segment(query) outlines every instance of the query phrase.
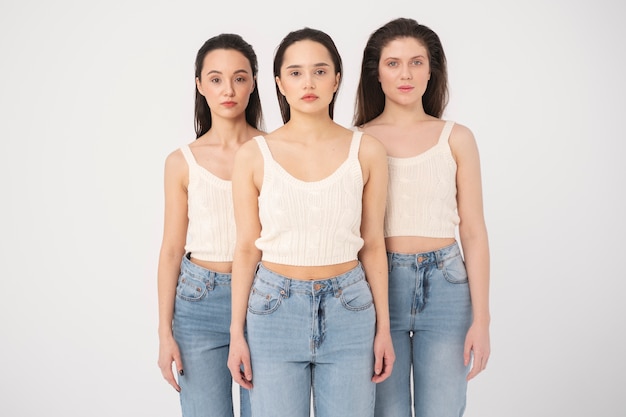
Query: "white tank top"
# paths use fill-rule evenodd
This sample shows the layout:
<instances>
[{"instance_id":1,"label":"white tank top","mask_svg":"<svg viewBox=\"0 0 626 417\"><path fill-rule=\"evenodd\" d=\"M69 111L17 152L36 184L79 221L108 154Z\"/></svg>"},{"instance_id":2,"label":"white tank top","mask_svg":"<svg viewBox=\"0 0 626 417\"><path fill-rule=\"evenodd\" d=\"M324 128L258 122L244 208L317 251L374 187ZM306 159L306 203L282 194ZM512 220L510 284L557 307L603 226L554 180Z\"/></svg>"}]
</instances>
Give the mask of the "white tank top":
<instances>
[{"instance_id":1,"label":"white tank top","mask_svg":"<svg viewBox=\"0 0 626 417\"><path fill-rule=\"evenodd\" d=\"M192 257L200 260L218 262L229 262L233 260L236 235L232 197L232 190L231 181L219 178L197 163L189 146L180 147L189 168L188 203L188 227L185 251L190 252Z\"/></svg>"},{"instance_id":2,"label":"white tank top","mask_svg":"<svg viewBox=\"0 0 626 417\"><path fill-rule=\"evenodd\" d=\"M456 174L457 166L449 145L449 138L454 122L446 121L437 144L423 153L413 157L405 158L388 157L389 178L386 213L385 220L385 237L404 236L413 236L447 238L454 238L457 226L460 219L457 212L456 190Z\"/></svg>"},{"instance_id":3,"label":"white tank top","mask_svg":"<svg viewBox=\"0 0 626 417\"><path fill-rule=\"evenodd\" d=\"M363 243L360 233L362 206L363 181L362 172L358 156L362 133L356 131L353 136L348 157L330 176L318 181L308 182L297 179L284 170L273 158L264 137L258 136L254 138L258 144L264 160L264 174L262 188L258 201L259 205L259 215L262 228L261 235L256 241L257 248L262 251L262 260L282 264L300 266L319 266L336 264L356 260Z\"/></svg>"}]
</instances>

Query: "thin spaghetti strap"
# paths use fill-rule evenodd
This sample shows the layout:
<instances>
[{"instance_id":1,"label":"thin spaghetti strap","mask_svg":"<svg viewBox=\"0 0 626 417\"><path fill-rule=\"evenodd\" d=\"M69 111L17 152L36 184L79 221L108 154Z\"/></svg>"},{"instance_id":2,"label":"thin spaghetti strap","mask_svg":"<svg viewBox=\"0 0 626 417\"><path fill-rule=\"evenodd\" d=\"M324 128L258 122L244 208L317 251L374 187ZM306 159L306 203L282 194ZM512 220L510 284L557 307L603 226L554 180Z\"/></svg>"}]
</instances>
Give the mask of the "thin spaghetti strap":
<instances>
[{"instance_id":1,"label":"thin spaghetti strap","mask_svg":"<svg viewBox=\"0 0 626 417\"><path fill-rule=\"evenodd\" d=\"M447 120L443 128L439 138L438 143L447 143L449 139L450 134L455 122L453 121Z\"/></svg>"},{"instance_id":2,"label":"thin spaghetti strap","mask_svg":"<svg viewBox=\"0 0 626 417\"><path fill-rule=\"evenodd\" d=\"M181 151L190 169L193 167L197 166L197 163L189 146L190 145L185 145L180 148Z\"/></svg>"},{"instance_id":3,"label":"thin spaghetti strap","mask_svg":"<svg viewBox=\"0 0 626 417\"><path fill-rule=\"evenodd\" d=\"M354 131L350 147L349 155L349 159L358 159L358 155L360 147L360 145L363 133L362 131Z\"/></svg>"},{"instance_id":4,"label":"thin spaghetti strap","mask_svg":"<svg viewBox=\"0 0 626 417\"><path fill-rule=\"evenodd\" d=\"M272 161L273 159L271 152L264 137L262 136L255 136L254 138L260 150L264 160L267 161Z\"/></svg>"}]
</instances>

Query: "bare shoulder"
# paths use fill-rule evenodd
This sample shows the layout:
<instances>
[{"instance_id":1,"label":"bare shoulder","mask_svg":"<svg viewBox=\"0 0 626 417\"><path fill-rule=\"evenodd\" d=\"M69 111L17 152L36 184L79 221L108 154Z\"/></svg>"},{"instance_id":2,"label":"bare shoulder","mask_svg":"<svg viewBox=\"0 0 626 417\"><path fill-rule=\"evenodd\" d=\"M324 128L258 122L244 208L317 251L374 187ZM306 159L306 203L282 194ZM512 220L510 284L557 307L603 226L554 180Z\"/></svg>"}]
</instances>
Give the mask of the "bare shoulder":
<instances>
[{"instance_id":1,"label":"bare shoulder","mask_svg":"<svg viewBox=\"0 0 626 417\"><path fill-rule=\"evenodd\" d=\"M475 138L473 133L470 128L462 124L455 123L452 129L449 140L452 145L453 142L461 144L469 142L471 143L475 142Z\"/></svg>"},{"instance_id":2,"label":"bare shoulder","mask_svg":"<svg viewBox=\"0 0 626 417\"><path fill-rule=\"evenodd\" d=\"M186 172L188 168L187 163L183 154L180 148L178 148L170 153L165 160L165 168L166 174L170 175L181 174Z\"/></svg>"},{"instance_id":3,"label":"bare shoulder","mask_svg":"<svg viewBox=\"0 0 626 417\"><path fill-rule=\"evenodd\" d=\"M235 159L237 163L247 164L251 162L260 157L260 152L257 141L253 138L247 141L240 146L236 153ZM256 137L261 135L257 135Z\"/></svg>"},{"instance_id":4,"label":"bare shoulder","mask_svg":"<svg viewBox=\"0 0 626 417\"><path fill-rule=\"evenodd\" d=\"M470 128L462 124L455 123L450 134L449 143L452 151L455 157L470 153L477 153L477 146L474 134L473 133Z\"/></svg>"},{"instance_id":5,"label":"bare shoulder","mask_svg":"<svg viewBox=\"0 0 626 417\"><path fill-rule=\"evenodd\" d=\"M386 158L386 150L382 142L375 137L369 134L363 133L361 140L361 145L360 154L366 157L376 159L381 158Z\"/></svg>"}]
</instances>

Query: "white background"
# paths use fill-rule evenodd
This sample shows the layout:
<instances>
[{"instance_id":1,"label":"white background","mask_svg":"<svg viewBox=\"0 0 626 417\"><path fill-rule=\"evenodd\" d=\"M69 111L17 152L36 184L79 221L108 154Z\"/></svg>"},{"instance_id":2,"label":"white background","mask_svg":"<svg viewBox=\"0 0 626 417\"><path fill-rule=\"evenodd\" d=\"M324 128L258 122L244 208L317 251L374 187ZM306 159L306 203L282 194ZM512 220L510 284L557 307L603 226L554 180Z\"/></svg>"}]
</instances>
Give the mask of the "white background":
<instances>
[{"instance_id":1,"label":"white background","mask_svg":"<svg viewBox=\"0 0 626 417\"><path fill-rule=\"evenodd\" d=\"M0 416L179 416L178 396L161 377L158 367L156 269L162 229L163 165L167 153L193 140L194 58L203 41L220 32L237 32L254 45L260 61L259 83L267 129L272 130L281 123L272 80L272 53L284 35L305 25L327 31L335 40L344 60L344 79L335 113L337 122L350 126L362 50L369 33L392 18L406 16L432 27L440 36L448 57L452 100L445 116L473 129L482 157L485 208L492 254L492 356L487 371L470 383L466 417L626 416L625 393L626 353L623 252L625 224L623 122L626 98L624 5L617 0L433 1L384 0L379 2L293 1L139 1L3 0L0 4L0 272L0 355L3 373L0 382Z\"/></svg>"}]
</instances>

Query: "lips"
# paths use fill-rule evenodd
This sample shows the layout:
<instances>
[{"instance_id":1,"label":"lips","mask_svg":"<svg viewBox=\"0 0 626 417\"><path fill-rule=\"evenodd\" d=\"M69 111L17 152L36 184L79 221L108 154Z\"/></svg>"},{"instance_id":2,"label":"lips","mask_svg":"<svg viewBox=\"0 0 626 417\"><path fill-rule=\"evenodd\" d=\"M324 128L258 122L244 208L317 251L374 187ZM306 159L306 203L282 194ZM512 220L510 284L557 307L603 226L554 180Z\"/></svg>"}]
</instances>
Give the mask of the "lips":
<instances>
[{"instance_id":1,"label":"lips","mask_svg":"<svg viewBox=\"0 0 626 417\"><path fill-rule=\"evenodd\" d=\"M413 90L414 88L413 86L407 85L402 85L404 86L399 86L398 89L399 90L403 92L409 92Z\"/></svg>"},{"instance_id":2,"label":"lips","mask_svg":"<svg viewBox=\"0 0 626 417\"><path fill-rule=\"evenodd\" d=\"M222 106L230 108L235 106L237 103L233 101L226 101L221 103Z\"/></svg>"},{"instance_id":3,"label":"lips","mask_svg":"<svg viewBox=\"0 0 626 417\"><path fill-rule=\"evenodd\" d=\"M317 99L318 97L315 95L309 94L311 95L306 95L302 97L302 100L307 101L312 101Z\"/></svg>"}]
</instances>

